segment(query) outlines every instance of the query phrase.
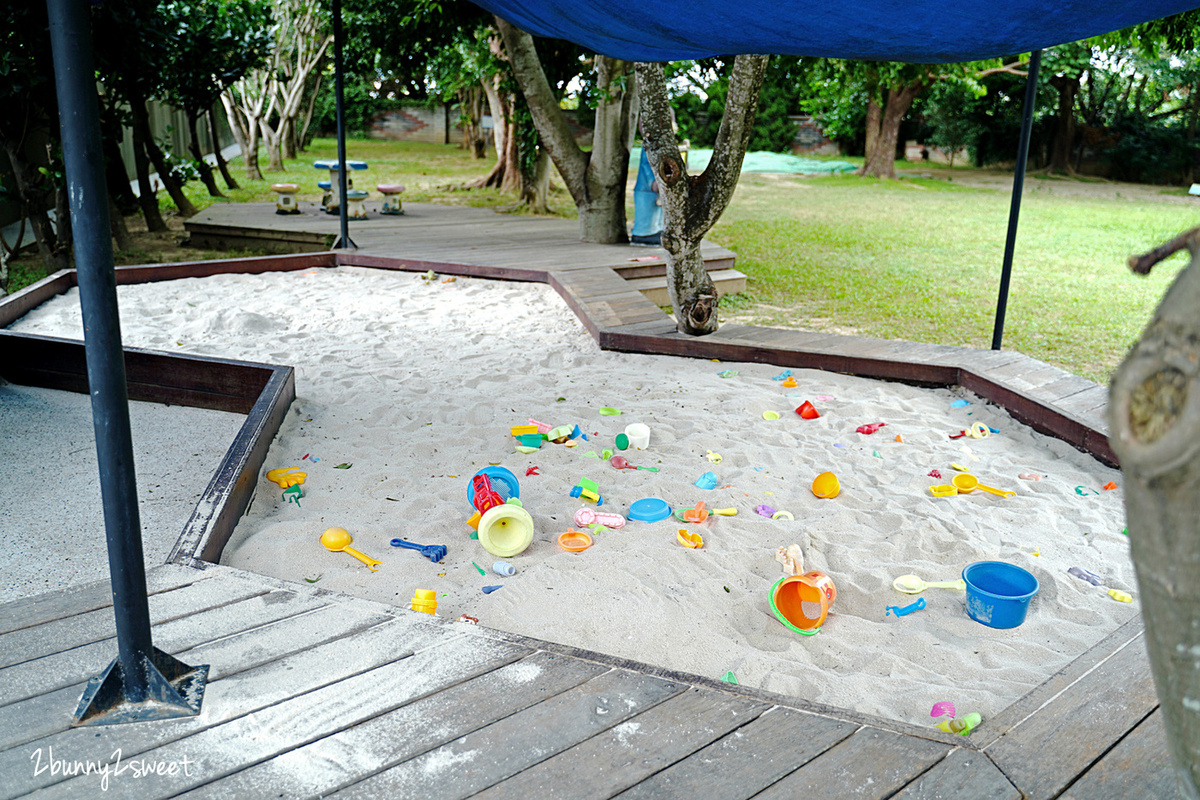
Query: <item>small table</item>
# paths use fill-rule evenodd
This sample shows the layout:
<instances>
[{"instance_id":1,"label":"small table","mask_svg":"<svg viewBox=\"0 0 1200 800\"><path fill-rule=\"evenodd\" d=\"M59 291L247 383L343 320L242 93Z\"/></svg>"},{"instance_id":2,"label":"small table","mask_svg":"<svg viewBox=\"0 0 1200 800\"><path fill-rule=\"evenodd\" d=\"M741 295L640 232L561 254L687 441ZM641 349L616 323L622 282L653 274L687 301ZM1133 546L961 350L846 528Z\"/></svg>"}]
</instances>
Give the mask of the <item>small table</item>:
<instances>
[{"instance_id":1,"label":"small table","mask_svg":"<svg viewBox=\"0 0 1200 800\"><path fill-rule=\"evenodd\" d=\"M328 198L323 204L326 211L332 213L339 209L340 203L338 174L339 170L339 162L335 159L319 160L313 163L314 168L328 171L330 188ZM348 159L345 163L349 170L364 170L368 168L367 162ZM353 184L348 174L347 179L347 189L352 188Z\"/></svg>"}]
</instances>

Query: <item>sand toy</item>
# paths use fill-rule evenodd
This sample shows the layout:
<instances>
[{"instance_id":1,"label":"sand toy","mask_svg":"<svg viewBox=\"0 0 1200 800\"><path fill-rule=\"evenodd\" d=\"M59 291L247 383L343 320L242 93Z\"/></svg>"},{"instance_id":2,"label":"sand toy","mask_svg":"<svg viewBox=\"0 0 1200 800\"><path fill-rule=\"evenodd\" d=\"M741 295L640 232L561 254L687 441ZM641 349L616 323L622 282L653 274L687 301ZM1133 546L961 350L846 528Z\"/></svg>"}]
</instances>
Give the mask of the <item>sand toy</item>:
<instances>
[{"instance_id":1,"label":"sand toy","mask_svg":"<svg viewBox=\"0 0 1200 800\"><path fill-rule=\"evenodd\" d=\"M627 459L619 455L614 455L609 459L609 463L617 469L626 469L650 471L655 473L659 472L659 468L653 467L636 466L631 464Z\"/></svg>"},{"instance_id":2,"label":"sand toy","mask_svg":"<svg viewBox=\"0 0 1200 800\"><path fill-rule=\"evenodd\" d=\"M301 471L296 467L290 467L270 470L266 474L266 478L270 481L275 483L285 490L295 485L303 484L307 476L305 472Z\"/></svg>"},{"instance_id":3,"label":"sand toy","mask_svg":"<svg viewBox=\"0 0 1200 800\"><path fill-rule=\"evenodd\" d=\"M825 472L818 475L814 480L812 486L812 492L816 497L824 499L831 499L837 497L840 492L840 483L836 475L831 472Z\"/></svg>"},{"instance_id":4,"label":"sand toy","mask_svg":"<svg viewBox=\"0 0 1200 800\"><path fill-rule=\"evenodd\" d=\"M582 507L575 512L574 519L575 523L582 526L586 526L598 524L608 528L619 528L624 526L626 522L625 518L619 514L603 512L598 512L586 507Z\"/></svg>"},{"instance_id":5,"label":"sand toy","mask_svg":"<svg viewBox=\"0 0 1200 800\"><path fill-rule=\"evenodd\" d=\"M997 489L993 487L982 485L974 475L965 472L954 476L952 480L953 486L961 493L969 493L977 489L1002 497L1011 497L1015 496L1015 492Z\"/></svg>"},{"instance_id":6,"label":"sand toy","mask_svg":"<svg viewBox=\"0 0 1200 800\"><path fill-rule=\"evenodd\" d=\"M772 610L780 621L791 630L804 635L813 635L819 631L836 597L836 588L831 578L823 572L812 571L803 575L785 576L773 585L770 596Z\"/></svg>"},{"instance_id":7,"label":"sand toy","mask_svg":"<svg viewBox=\"0 0 1200 800\"><path fill-rule=\"evenodd\" d=\"M699 534L691 533L684 529L677 530L677 541L685 547L692 549L697 549L702 548L704 544L703 539Z\"/></svg>"},{"instance_id":8,"label":"sand toy","mask_svg":"<svg viewBox=\"0 0 1200 800\"><path fill-rule=\"evenodd\" d=\"M592 545L592 539L586 532L578 531L573 529L569 529L558 536L558 545L569 552L580 552L588 548Z\"/></svg>"},{"instance_id":9,"label":"sand toy","mask_svg":"<svg viewBox=\"0 0 1200 800\"><path fill-rule=\"evenodd\" d=\"M893 583L893 588L903 593L910 594L918 594L929 588L947 588L961 590L965 590L966 586L963 580L928 582L924 581L915 575L903 575L896 578Z\"/></svg>"},{"instance_id":10,"label":"sand toy","mask_svg":"<svg viewBox=\"0 0 1200 800\"><path fill-rule=\"evenodd\" d=\"M372 571L377 571L377 566L383 562L365 555L351 547L353 539L346 529L339 527L331 527L320 536L320 543L332 552L344 552L362 561Z\"/></svg>"},{"instance_id":11,"label":"sand toy","mask_svg":"<svg viewBox=\"0 0 1200 800\"><path fill-rule=\"evenodd\" d=\"M436 591L425 589L417 589L411 602L411 608L412 610L429 614L435 614L437 607Z\"/></svg>"},{"instance_id":12,"label":"sand toy","mask_svg":"<svg viewBox=\"0 0 1200 800\"><path fill-rule=\"evenodd\" d=\"M415 550L419 551L421 555L430 559L432 563L437 563L446 557L448 550L445 545L422 545L414 543L398 538L393 538L390 542L391 546Z\"/></svg>"}]
</instances>

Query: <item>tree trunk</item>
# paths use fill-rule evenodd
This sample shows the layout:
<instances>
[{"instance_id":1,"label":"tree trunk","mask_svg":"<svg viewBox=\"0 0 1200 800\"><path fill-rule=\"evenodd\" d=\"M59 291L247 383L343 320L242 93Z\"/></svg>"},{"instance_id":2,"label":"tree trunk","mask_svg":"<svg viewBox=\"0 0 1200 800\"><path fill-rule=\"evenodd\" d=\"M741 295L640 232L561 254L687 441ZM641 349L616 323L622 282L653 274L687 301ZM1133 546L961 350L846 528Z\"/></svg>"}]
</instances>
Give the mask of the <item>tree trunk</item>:
<instances>
[{"instance_id":1,"label":"tree trunk","mask_svg":"<svg viewBox=\"0 0 1200 800\"><path fill-rule=\"evenodd\" d=\"M5 140L4 146L13 170L13 179L25 214L30 222L43 266L47 274L70 267L70 248L60 246L56 231L45 210L48 193L35 184L29 173L34 169L25 161L19 144Z\"/></svg>"},{"instance_id":2,"label":"tree trunk","mask_svg":"<svg viewBox=\"0 0 1200 800\"><path fill-rule=\"evenodd\" d=\"M678 330L691 336L714 332L718 326L716 289L706 270L699 249L703 237L720 216L730 200L738 182L745 150L751 134L769 55L738 55L734 60L724 112L708 166L700 176L688 176L671 125L670 102L662 63L638 63L637 69L643 124L643 145L658 181L664 212L663 246L667 251L667 283Z\"/></svg>"},{"instance_id":3,"label":"tree trunk","mask_svg":"<svg viewBox=\"0 0 1200 800\"><path fill-rule=\"evenodd\" d=\"M210 165L205 161L199 141L197 122L198 113L187 111L187 122L189 134L189 148L202 181L208 191L209 195L215 197L226 197L220 191L216 183L213 171Z\"/></svg>"},{"instance_id":4,"label":"tree trunk","mask_svg":"<svg viewBox=\"0 0 1200 800\"><path fill-rule=\"evenodd\" d=\"M302 116L302 121L297 130L297 147L299 151L306 152L309 141L309 130L314 113L316 100L318 99L322 80L322 76L318 73L307 103Z\"/></svg>"},{"instance_id":5,"label":"tree trunk","mask_svg":"<svg viewBox=\"0 0 1200 800\"><path fill-rule=\"evenodd\" d=\"M895 161L900 125L916 97L926 85L922 82L887 88L885 107L882 109L873 143L864 163L858 174L888 179L895 179ZM871 128L868 124L868 140L872 139ZM868 122L871 116L871 109L869 104L868 109Z\"/></svg>"},{"instance_id":6,"label":"tree trunk","mask_svg":"<svg viewBox=\"0 0 1200 800\"><path fill-rule=\"evenodd\" d=\"M520 202L532 212L542 214L549 214L548 198L551 160L545 148L540 148L538 156L531 175L527 175L523 181L520 194Z\"/></svg>"},{"instance_id":7,"label":"tree trunk","mask_svg":"<svg viewBox=\"0 0 1200 800\"><path fill-rule=\"evenodd\" d=\"M549 153L577 207L582 241L605 243L627 242L624 196L628 172L629 148L635 93L629 86L632 70L630 62L596 56L598 104L592 151L586 153L579 147L542 69L532 37L496 16L496 23L503 39L513 73L525 98L543 146Z\"/></svg>"},{"instance_id":8,"label":"tree trunk","mask_svg":"<svg viewBox=\"0 0 1200 800\"><path fill-rule=\"evenodd\" d=\"M218 128L214 114L210 108L205 114L207 120L214 149L214 155L218 169L228 189L235 190L241 188L231 175L228 168L228 164L221 152L221 148Z\"/></svg>"},{"instance_id":9,"label":"tree trunk","mask_svg":"<svg viewBox=\"0 0 1200 800\"><path fill-rule=\"evenodd\" d=\"M145 149L145 145L136 127L133 130L132 141L138 190L138 202L147 226L147 230L151 232L160 232L169 230L161 215L158 205L157 195L151 183L149 176L149 163Z\"/></svg>"},{"instance_id":10,"label":"tree trunk","mask_svg":"<svg viewBox=\"0 0 1200 800\"><path fill-rule=\"evenodd\" d=\"M1075 117L1074 112L1075 100L1080 84L1079 77L1056 76L1050 81L1058 91L1059 101L1056 117L1055 130L1048 169L1052 173L1074 174L1070 161L1075 135Z\"/></svg>"},{"instance_id":11,"label":"tree trunk","mask_svg":"<svg viewBox=\"0 0 1200 800\"><path fill-rule=\"evenodd\" d=\"M138 207L137 199L132 190L120 149L120 126L114 132L109 124L102 124L102 151L104 156L106 185L110 196L123 213L133 213Z\"/></svg>"},{"instance_id":12,"label":"tree trunk","mask_svg":"<svg viewBox=\"0 0 1200 800\"><path fill-rule=\"evenodd\" d=\"M243 90L242 98L246 103L245 107L238 102L234 87L229 87L221 96L222 103L226 111L227 119L242 151L247 180L264 180L258 162L259 128L257 115L261 110L261 102L245 96L245 83L239 83Z\"/></svg>"},{"instance_id":13,"label":"tree trunk","mask_svg":"<svg viewBox=\"0 0 1200 800\"><path fill-rule=\"evenodd\" d=\"M272 128L268 121L270 108L267 114L259 119L259 124L262 135L262 141L268 152L267 172L286 172L281 151L281 134L284 122L281 118L279 129Z\"/></svg>"},{"instance_id":14,"label":"tree trunk","mask_svg":"<svg viewBox=\"0 0 1200 800\"><path fill-rule=\"evenodd\" d=\"M131 97L131 108L134 126L142 138L146 152L155 168L159 178L182 217L190 217L198 211L182 191L182 184L172 175L170 166L167 162L165 156L154 140L150 128L144 100L138 97Z\"/></svg>"},{"instance_id":15,"label":"tree trunk","mask_svg":"<svg viewBox=\"0 0 1200 800\"><path fill-rule=\"evenodd\" d=\"M864 168L866 163L870 162L874 154L879 135L882 118L882 109L875 98L874 93L869 93L866 117L864 158Z\"/></svg>"},{"instance_id":16,"label":"tree trunk","mask_svg":"<svg viewBox=\"0 0 1200 800\"><path fill-rule=\"evenodd\" d=\"M286 160L292 160L296 159L295 120L291 117L286 117L281 120L280 131L280 146L282 158Z\"/></svg>"},{"instance_id":17,"label":"tree trunk","mask_svg":"<svg viewBox=\"0 0 1200 800\"><path fill-rule=\"evenodd\" d=\"M108 200L111 233L117 251L127 251L132 249L132 241L123 215L110 193Z\"/></svg>"},{"instance_id":18,"label":"tree trunk","mask_svg":"<svg viewBox=\"0 0 1200 800\"><path fill-rule=\"evenodd\" d=\"M1142 336L1116 372L1111 385L1109 408L1110 441L1121 462L1131 552L1138 577L1147 648L1182 797L1200 798L1200 624L1200 505L1195 501L1200 492L1200 314L1200 231L1198 227L1140 259L1131 259L1131 268L1145 274L1157 260L1187 246L1192 260L1174 281Z\"/></svg>"}]
</instances>

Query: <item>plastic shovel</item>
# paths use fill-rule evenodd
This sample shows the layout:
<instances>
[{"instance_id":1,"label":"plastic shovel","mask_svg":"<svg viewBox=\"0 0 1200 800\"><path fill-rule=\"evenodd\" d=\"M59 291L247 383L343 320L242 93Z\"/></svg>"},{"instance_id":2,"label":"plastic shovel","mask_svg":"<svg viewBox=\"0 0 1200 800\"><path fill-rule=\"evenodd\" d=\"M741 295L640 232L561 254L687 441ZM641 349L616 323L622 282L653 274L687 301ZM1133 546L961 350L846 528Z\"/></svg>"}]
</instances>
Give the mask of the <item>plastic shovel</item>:
<instances>
[{"instance_id":1,"label":"plastic shovel","mask_svg":"<svg viewBox=\"0 0 1200 800\"><path fill-rule=\"evenodd\" d=\"M1001 490L980 484L977 478L973 475L969 473L961 473L952 477L952 483L957 490L962 493L969 493L977 488L983 491L1002 497L1013 497L1016 493L1011 491Z\"/></svg>"},{"instance_id":2,"label":"plastic shovel","mask_svg":"<svg viewBox=\"0 0 1200 800\"><path fill-rule=\"evenodd\" d=\"M655 467L644 467L632 465L624 456L614 455L610 460L610 464L618 469L625 469L644 470L658 473L659 468Z\"/></svg>"},{"instance_id":3,"label":"plastic shovel","mask_svg":"<svg viewBox=\"0 0 1200 800\"><path fill-rule=\"evenodd\" d=\"M965 590L966 586L964 580L960 580L932 582L927 582L914 575L904 575L894 579L893 588L903 593L910 594L918 594L929 588L943 588Z\"/></svg>"},{"instance_id":4,"label":"plastic shovel","mask_svg":"<svg viewBox=\"0 0 1200 800\"><path fill-rule=\"evenodd\" d=\"M362 561L372 571L377 571L377 566L383 562L372 558L350 547L353 539L346 529L338 527L334 527L326 530L320 537L320 543L333 552L344 552Z\"/></svg>"}]
</instances>

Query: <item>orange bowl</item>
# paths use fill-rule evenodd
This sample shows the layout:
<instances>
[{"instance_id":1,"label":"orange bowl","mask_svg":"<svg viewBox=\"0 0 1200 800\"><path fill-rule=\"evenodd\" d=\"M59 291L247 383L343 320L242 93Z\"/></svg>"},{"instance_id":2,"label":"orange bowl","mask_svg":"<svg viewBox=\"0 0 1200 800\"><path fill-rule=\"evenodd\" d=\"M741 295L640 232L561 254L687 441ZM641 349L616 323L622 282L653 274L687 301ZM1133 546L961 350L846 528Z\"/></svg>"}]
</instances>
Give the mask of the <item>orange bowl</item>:
<instances>
[{"instance_id":1,"label":"orange bowl","mask_svg":"<svg viewBox=\"0 0 1200 800\"><path fill-rule=\"evenodd\" d=\"M818 475L814 480L812 486L812 493L819 498L828 499L835 498L840 492L840 484L836 475L831 472L825 472Z\"/></svg>"},{"instance_id":2,"label":"orange bowl","mask_svg":"<svg viewBox=\"0 0 1200 800\"><path fill-rule=\"evenodd\" d=\"M590 547L593 543L592 537L585 532L570 529L558 536L558 545L569 552L580 552Z\"/></svg>"}]
</instances>

